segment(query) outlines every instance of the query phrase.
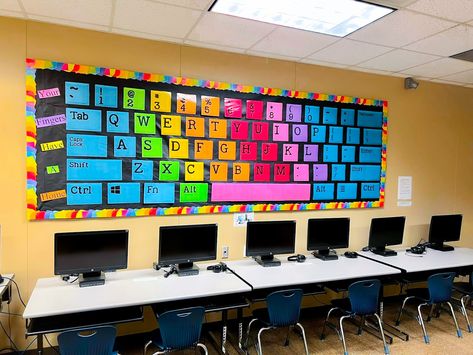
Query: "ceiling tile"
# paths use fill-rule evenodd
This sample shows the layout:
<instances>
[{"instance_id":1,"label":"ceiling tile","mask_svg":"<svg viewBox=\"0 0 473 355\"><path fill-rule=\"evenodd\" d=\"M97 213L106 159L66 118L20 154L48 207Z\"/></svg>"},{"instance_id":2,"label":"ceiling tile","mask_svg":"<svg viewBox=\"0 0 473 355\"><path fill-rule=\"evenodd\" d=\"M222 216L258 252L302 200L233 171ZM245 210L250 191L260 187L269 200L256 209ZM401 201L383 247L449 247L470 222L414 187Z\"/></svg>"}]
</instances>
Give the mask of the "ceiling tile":
<instances>
[{"instance_id":1,"label":"ceiling tile","mask_svg":"<svg viewBox=\"0 0 473 355\"><path fill-rule=\"evenodd\" d=\"M130 1L124 0L117 0L115 10L115 15L113 21L113 27L128 30L141 32L176 38L184 38L197 21L201 14L200 11L153 2L141 0Z\"/></svg>"},{"instance_id":2,"label":"ceiling tile","mask_svg":"<svg viewBox=\"0 0 473 355\"><path fill-rule=\"evenodd\" d=\"M469 0L420 0L407 7L409 9L414 10L422 13L434 16L443 18L454 21L461 22L465 22L473 19L473 1Z\"/></svg>"},{"instance_id":3,"label":"ceiling tile","mask_svg":"<svg viewBox=\"0 0 473 355\"><path fill-rule=\"evenodd\" d=\"M108 26L98 25L94 24L75 21L65 20L63 19L53 18L45 16L32 15L28 15L28 18L32 20L57 24L71 27L87 29L91 30L104 32L108 32L109 28Z\"/></svg>"},{"instance_id":4,"label":"ceiling tile","mask_svg":"<svg viewBox=\"0 0 473 355\"><path fill-rule=\"evenodd\" d=\"M192 40L227 46L247 49L253 45L271 32L276 26L264 23L215 13L206 13L192 31L188 37L189 40Z\"/></svg>"},{"instance_id":5,"label":"ceiling tile","mask_svg":"<svg viewBox=\"0 0 473 355\"><path fill-rule=\"evenodd\" d=\"M184 43L191 46L205 48L227 52L239 53L241 54L245 52L245 50L244 49L225 46L212 44L208 43L189 40L186 40Z\"/></svg>"},{"instance_id":6,"label":"ceiling tile","mask_svg":"<svg viewBox=\"0 0 473 355\"><path fill-rule=\"evenodd\" d=\"M172 5L184 7L193 9L204 10L208 10L208 9L213 2L215 0L152 0L150 1L164 3Z\"/></svg>"},{"instance_id":7,"label":"ceiling tile","mask_svg":"<svg viewBox=\"0 0 473 355\"><path fill-rule=\"evenodd\" d=\"M398 49L369 60L357 65L360 67L379 70L383 70L393 72L403 71L409 68L432 61L439 58L436 56L412 52L400 49Z\"/></svg>"},{"instance_id":8,"label":"ceiling tile","mask_svg":"<svg viewBox=\"0 0 473 355\"><path fill-rule=\"evenodd\" d=\"M126 30L113 28L111 32L114 33L132 37L142 38L151 40L168 42L177 43L182 43L183 41L182 39L152 34L141 32Z\"/></svg>"},{"instance_id":9,"label":"ceiling tile","mask_svg":"<svg viewBox=\"0 0 473 355\"><path fill-rule=\"evenodd\" d=\"M401 8L405 7L413 3L418 0L371 0L368 2L381 5L398 9Z\"/></svg>"},{"instance_id":10,"label":"ceiling tile","mask_svg":"<svg viewBox=\"0 0 473 355\"><path fill-rule=\"evenodd\" d=\"M473 63L471 62L448 58L444 58L425 64L407 69L404 73L414 76L421 76L431 78L436 78L468 70L473 68Z\"/></svg>"},{"instance_id":11,"label":"ceiling tile","mask_svg":"<svg viewBox=\"0 0 473 355\"><path fill-rule=\"evenodd\" d=\"M12 11L6 10L1 10L0 8L0 16L10 17L14 17L25 18L25 15L21 12Z\"/></svg>"},{"instance_id":12,"label":"ceiling tile","mask_svg":"<svg viewBox=\"0 0 473 355\"><path fill-rule=\"evenodd\" d=\"M473 70L469 70L461 73L457 73L440 78L444 80L458 82L468 84L473 84Z\"/></svg>"},{"instance_id":13,"label":"ceiling tile","mask_svg":"<svg viewBox=\"0 0 473 355\"><path fill-rule=\"evenodd\" d=\"M460 25L435 35L417 42L404 48L421 52L445 56L456 54L469 50L473 48L473 27L464 25Z\"/></svg>"},{"instance_id":14,"label":"ceiling tile","mask_svg":"<svg viewBox=\"0 0 473 355\"><path fill-rule=\"evenodd\" d=\"M51 18L55 18L85 23L108 26L111 19L112 0L103 0L99 1L93 0L71 0L67 1L59 0L22 0L22 3L29 18L34 18L30 15L45 16Z\"/></svg>"},{"instance_id":15,"label":"ceiling tile","mask_svg":"<svg viewBox=\"0 0 473 355\"><path fill-rule=\"evenodd\" d=\"M307 56L315 51L339 40L339 38L337 37L321 34L295 29L284 27L279 27L253 46L250 50L276 54L289 57L301 58Z\"/></svg>"},{"instance_id":16,"label":"ceiling tile","mask_svg":"<svg viewBox=\"0 0 473 355\"><path fill-rule=\"evenodd\" d=\"M5 10L10 11L21 12L22 10L17 0L0 0L0 10Z\"/></svg>"},{"instance_id":17,"label":"ceiling tile","mask_svg":"<svg viewBox=\"0 0 473 355\"><path fill-rule=\"evenodd\" d=\"M446 29L455 25L455 23L440 19L433 18L429 16L405 10L398 10L349 35L348 38L376 44L394 47L400 47L421 39Z\"/></svg>"},{"instance_id":18,"label":"ceiling tile","mask_svg":"<svg viewBox=\"0 0 473 355\"><path fill-rule=\"evenodd\" d=\"M393 49L391 48L345 39L343 39L309 56L309 58L329 62L348 65L354 65L380 55Z\"/></svg>"},{"instance_id":19,"label":"ceiling tile","mask_svg":"<svg viewBox=\"0 0 473 355\"><path fill-rule=\"evenodd\" d=\"M322 66L338 68L346 68L347 66L348 65L339 64L331 62L327 62L309 58L305 58L301 60L300 61L300 62L308 64L312 64Z\"/></svg>"}]
</instances>

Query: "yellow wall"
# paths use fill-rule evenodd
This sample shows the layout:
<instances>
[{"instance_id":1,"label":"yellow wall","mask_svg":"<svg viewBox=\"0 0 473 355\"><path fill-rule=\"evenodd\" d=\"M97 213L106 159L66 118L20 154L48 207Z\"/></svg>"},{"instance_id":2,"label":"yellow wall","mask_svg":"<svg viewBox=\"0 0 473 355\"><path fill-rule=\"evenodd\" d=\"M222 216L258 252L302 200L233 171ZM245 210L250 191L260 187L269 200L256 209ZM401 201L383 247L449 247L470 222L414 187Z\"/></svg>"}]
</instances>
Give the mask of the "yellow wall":
<instances>
[{"instance_id":1,"label":"yellow wall","mask_svg":"<svg viewBox=\"0 0 473 355\"><path fill-rule=\"evenodd\" d=\"M473 247L473 189L471 184L473 169L473 118L471 112L473 90L461 87L423 82L417 90L403 90L403 79L215 51L32 22L28 22L0 17L0 145L2 168L0 176L1 201L0 207L1 240L0 273L14 272L26 299L39 277L53 276L53 232L62 231L125 228L130 229L129 269L149 268L156 257L158 226L166 224L187 224L201 222L217 222L219 226L219 251L222 245L230 245L230 258L242 258L245 228L233 228L232 215L217 215L153 217L67 221L26 222L25 173L25 108L24 62L26 57L207 79L262 86L275 87L361 97L385 99L389 101L389 130L386 204L384 209L323 211L292 213L261 213L256 215L256 220L285 219L297 219L297 252L305 252L306 219L313 217L350 216L352 225L351 230L350 249L356 250L366 245L370 218L377 216L407 215L405 245L411 245L426 236L431 214L462 212L464 217L461 245ZM409 208L397 208L397 177L401 175L413 175L413 206ZM14 338L20 344L24 344L24 322L18 318L14 323ZM21 312L21 308L16 301L11 311Z\"/></svg>"}]
</instances>

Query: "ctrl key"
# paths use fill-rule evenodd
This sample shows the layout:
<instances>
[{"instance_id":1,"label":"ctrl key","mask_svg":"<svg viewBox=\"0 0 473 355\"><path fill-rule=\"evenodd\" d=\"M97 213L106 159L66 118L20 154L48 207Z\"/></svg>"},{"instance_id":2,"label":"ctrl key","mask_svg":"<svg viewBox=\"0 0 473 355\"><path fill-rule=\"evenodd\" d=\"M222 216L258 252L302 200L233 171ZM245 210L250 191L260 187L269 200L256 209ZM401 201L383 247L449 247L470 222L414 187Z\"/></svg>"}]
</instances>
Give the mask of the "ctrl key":
<instances>
[{"instance_id":1,"label":"ctrl key","mask_svg":"<svg viewBox=\"0 0 473 355\"><path fill-rule=\"evenodd\" d=\"M102 204L102 183L67 183L67 205L83 205Z\"/></svg>"}]
</instances>

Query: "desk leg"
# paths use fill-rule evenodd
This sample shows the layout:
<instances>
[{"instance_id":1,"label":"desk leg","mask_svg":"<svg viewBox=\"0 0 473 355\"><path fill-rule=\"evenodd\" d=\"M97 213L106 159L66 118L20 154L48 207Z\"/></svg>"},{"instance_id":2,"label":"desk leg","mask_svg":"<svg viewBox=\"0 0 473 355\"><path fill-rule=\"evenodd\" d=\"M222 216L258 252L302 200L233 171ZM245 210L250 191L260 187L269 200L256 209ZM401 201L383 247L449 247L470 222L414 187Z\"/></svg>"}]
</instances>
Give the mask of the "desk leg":
<instances>
[{"instance_id":1,"label":"desk leg","mask_svg":"<svg viewBox=\"0 0 473 355\"><path fill-rule=\"evenodd\" d=\"M222 313L222 325L221 344L221 352L224 354L226 354L226 349L225 344L226 346L227 330L228 311L223 309Z\"/></svg>"},{"instance_id":2,"label":"desk leg","mask_svg":"<svg viewBox=\"0 0 473 355\"><path fill-rule=\"evenodd\" d=\"M237 312L238 332L238 345L240 350L244 352L245 352L243 348L243 309L238 307Z\"/></svg>"},{"instance_id":3,"label":"desk leg","mask_svg":"<svg viewBox=\"0 0 473 355\"><path fill-rule=\"evenodd\" d=\"M37 352L39 355L43 354L43 338L42 334L38 334L40 335L37 335Z\"/></svg>"}]
</instances>

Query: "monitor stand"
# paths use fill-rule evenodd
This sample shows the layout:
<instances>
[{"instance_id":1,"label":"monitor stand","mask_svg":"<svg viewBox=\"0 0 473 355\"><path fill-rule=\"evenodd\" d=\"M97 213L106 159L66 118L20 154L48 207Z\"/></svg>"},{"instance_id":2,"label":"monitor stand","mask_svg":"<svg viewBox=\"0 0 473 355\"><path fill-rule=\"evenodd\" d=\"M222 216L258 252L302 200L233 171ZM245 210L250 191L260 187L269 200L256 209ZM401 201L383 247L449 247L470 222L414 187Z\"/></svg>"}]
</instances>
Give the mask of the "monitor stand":
<instances>
[{"instance_id":1,"label":"monitor stand","mask_svg":"<svg viewBox=\"0 0 473 355\"><path fill-rule=\"evenodd\" d=\"M263 256L254 257L255 261L259 264L264 267L270 267L279 266L281 265L281 261L273 256L274 255L261 255Z\"/></svg>"},{"instance_id":2,"label":"monitor stand","mask_svg":"<svg viewBox=\"0 0 473 355\"><path fill-rule=\"evenodd\" d=\"M384 247L373 247L375 248L371 248L371 252L372 252L375 254L385 256L393 256L397 255L397 252L393 250L389 249L387 249Z\"/></svg>"},{"instance_id":3,"label":"monitor stand","mask_svg":"<svg viewBox=\"0 0 473 355\"><path fill-rule=\"evenodd\" d=\"M91 272L83 273L79 275L79 286L82 287L86 287L104 285L105 281L105 275L103 272L99 271L97 272Z\"/></svg>"},{"instance_id":4,"label":"monitor stand","mask_svg":"<svg viewBox=\"0 0 473 355\"><path fill-rule=\"evenodd\" d=\"M178 276L187 276L198 275L199 273L199 268L192 263L194 262L189 262L187 263L182 263L178 264L177 271Z\"/></svg>"},{"instance_id":5,"label":"monitor stand","mask_svg":"<svg viewBox=\"0 0 473 355\"><path fill-rule=\"evenodd\" d=\"M312 254L314 257L325 261L330 260L337 260L338 258L336 251L327 249L323 250L317 250L313 252L312 253Z\"/></svg>"},{"instance_id":6,"label":"monitor stand","mask_svg":"<svg viewBox=\"0 0 473 355\"><path fill-rule=\"evenodd\" d=\"M430 248L436 250L443 251L441 252L449 251L453 251L455 247L441 243L433 243L427 246Z\"/></svg>"}]
</instances>

